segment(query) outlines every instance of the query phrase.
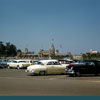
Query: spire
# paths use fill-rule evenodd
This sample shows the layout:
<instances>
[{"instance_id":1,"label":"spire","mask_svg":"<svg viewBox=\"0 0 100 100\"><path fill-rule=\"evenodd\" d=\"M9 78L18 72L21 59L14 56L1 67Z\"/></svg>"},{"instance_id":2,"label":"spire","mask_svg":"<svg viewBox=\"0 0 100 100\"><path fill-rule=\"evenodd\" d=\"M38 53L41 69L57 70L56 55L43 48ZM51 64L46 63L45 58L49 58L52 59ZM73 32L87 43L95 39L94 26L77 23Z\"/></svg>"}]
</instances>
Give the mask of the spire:
<instances>
[{"instance_id":1,"label":"spire","mask_svg":"<svg viewBox=\"0 0 100 100\"><path fill-rule=\"evenodd\" d=\"M25 48L25 54L29 53L28 52L28 48Z\"/></svg>"},{"instance_id":2,"label":"spire","mask_svg":"<svg viewBox=\"0 0 100 100\"><path fill-rule=\"evenodd\" d=\"M51 56L55 55L55 48L53 44L53 42L50 47L50 54Z\"/></svg>"}]
</instances>

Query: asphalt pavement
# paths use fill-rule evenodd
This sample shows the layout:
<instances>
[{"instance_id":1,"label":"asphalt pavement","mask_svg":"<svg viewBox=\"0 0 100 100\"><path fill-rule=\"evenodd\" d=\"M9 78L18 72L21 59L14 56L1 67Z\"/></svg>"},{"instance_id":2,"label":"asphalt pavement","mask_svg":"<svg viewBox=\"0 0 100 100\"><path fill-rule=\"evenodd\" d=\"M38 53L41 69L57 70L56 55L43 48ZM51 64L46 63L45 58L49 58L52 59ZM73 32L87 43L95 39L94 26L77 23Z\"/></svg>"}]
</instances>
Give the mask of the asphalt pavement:
<instances>
[{"instance_id":1,"label":"asphalt pavement","mask_svg":"<svg viewBox=\"0 0 100 100\"><path fill-rule=\"evenodd\" d=\"M56 75L38 76L28 76L25 71L24 69L16 70L18 69L10 69L4 68L6 69L0 69L0 96L100 96L100 76L87 75L80 77L70 77L67 75Z\"/></svg>"}]
</instances>

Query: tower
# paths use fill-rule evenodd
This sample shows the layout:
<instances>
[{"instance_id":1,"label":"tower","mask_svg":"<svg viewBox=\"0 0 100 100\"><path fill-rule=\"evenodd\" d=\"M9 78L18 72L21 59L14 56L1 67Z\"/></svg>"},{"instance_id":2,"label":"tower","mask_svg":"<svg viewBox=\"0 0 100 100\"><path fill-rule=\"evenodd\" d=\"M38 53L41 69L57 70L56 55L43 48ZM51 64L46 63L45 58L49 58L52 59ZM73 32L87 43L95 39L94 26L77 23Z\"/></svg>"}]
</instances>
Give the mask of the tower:
<instances>
[{"instance_id":1,"label":"tower","mask_svg":"<svg viewBox=\"0 0 100 100\"><path fill-rule=\"evenodd\" d=\"M50 47L49 53L50 51L50 56L55 56L55 48L53 44L53 42Z\"/></svg>"},{"instance_id":2,"label":"tower","mask_svg":"<svg viewBox=\"0 0 100 100\"><path fill-rule=\"evenodd\" d=\"M29 53L28 52L28 48L25 48L25 54Z\"/></svg>"}]
</instances>

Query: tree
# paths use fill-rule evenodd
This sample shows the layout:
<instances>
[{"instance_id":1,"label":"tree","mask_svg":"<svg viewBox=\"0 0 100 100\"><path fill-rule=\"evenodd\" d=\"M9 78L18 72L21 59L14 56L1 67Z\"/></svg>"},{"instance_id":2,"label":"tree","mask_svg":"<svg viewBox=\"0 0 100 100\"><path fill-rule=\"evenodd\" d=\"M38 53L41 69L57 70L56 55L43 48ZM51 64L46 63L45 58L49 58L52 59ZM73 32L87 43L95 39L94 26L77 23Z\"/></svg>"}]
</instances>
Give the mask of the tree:
<instances>
[{"instance_id":1,"label":"tree","mask_svg":"<svg viewBox=\"0 0 100 100\"><path fill-rule=\"evenodd\" d=\"M7 45L5 47L6 51L6 55L9 56L16 56L17 55L17 51L16 46L12 44L9 42L5 44Z\"/></svg>"},{"instance_id":2,"label":"tree","mask_svg":"<svg viewBox=\"0 0 100 100\"><path fill-rule=\"evenodd\" d=\"M5 47L2 41L0 41L0 56L4 55L5 53Z\"/></svg>"},{"instance_id":3,"label":"tree","mask_svg":"<svg viewBox=\"0 0 100 100\"><path fill-rule=\"evenodd\" d=\"M8 56L12 57L10 56L16 56L17 54L17 50L16 46L12 44L9 42L8 41L5 45L1 40L0 42L0 57Z\"/></svg>"},{"instance_id":4,"label":"tree","mask_svg":"<svg viewBox=\"0 0 100 100\"><path fill-rule=\"evenodd\" d=\"M10 53L10 42L8 42L7 44L6 42L5 48L6 52L6 56L9 56L10 55L9 51Z\"/></svg>"},{"instance_id":5,"label":"tree","mask_svg":"<svg viewBox=\"0 0 100 100\"><path fill-rule=\"evenodd\" d=\"M17 51L18 52L22 52L19 48Z\"/></svg>"},{"instance_id":6,"label":"tree","mask_svg":"<svg viewBox=\"0 0 100 100\"><path fill-rule=\"evenodd\" d=\"M10 47L10 51L9 51L11 56L16 56L17 54L17 50L15 45L11 44Z\"/></svg>"}]
</instances>

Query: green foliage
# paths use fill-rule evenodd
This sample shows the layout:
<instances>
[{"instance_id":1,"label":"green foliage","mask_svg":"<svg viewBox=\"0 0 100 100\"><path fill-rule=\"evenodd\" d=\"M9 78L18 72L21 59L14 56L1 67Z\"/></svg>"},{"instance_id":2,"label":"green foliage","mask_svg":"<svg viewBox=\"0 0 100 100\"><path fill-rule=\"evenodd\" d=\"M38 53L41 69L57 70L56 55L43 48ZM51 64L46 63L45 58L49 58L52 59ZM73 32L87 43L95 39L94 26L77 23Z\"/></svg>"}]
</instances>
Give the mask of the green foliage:
<instances>
[{"instance_id":1,"label":"green foliage","mask_svg":"<svg viewBox=\"0 0 100 100\"><path fill-rule=\"evenodd\" d=\"M88 54L83 54L83 59L87 59L96 60L100 60L100 53L94 54L86 53Z\"/></svg>"},{"instance_id":2,"label":"green foliage","mask_svg":"<svg viewBox=\"0 0 100 100\"><path fill-rule=\"evenodd\" d=\"M5 44L1 41L0 44L0 57L5 57L3 56L8 57L10 57L8 56L12 57L17 55L17 51L16 46L12 44L9 42Z\"/></svg>"}]
</instances>

